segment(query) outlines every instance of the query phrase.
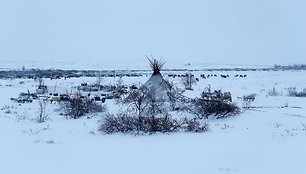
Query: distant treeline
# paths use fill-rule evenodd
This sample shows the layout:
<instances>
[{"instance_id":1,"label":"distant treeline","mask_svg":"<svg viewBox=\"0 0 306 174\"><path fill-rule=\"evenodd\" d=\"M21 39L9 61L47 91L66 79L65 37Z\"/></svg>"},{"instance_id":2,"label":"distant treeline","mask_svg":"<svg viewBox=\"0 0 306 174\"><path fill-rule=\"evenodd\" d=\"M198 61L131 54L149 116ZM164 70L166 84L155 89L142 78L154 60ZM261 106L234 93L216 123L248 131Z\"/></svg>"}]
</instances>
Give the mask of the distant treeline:
<instances>
[{"instance_id":1,"label":"distant treeline","mask_svg":"<svg viewBox=\"0 0 306 174\"><path fill-rule=\"evenodd\" d=\"M306 70L306 64L295 64L291 65L274 65L274 69L277 70Z\"/></svg>"},{"instance_id":2,"label":"distant treeline","mask_svg":"<svg viewBox=\"0 0 306 174\"><path fill-rule=\"evenodd\" d=\"M4 70L0 71L0 79L17 78L28 78L32 79L39 78L49 78L53 79L64 78L92 77L121 77L125 76L130 77L137 77L152 73L148 70L91 70L72 70L50 69L45 70L39 69L23 69L21 70ZM306 64L295 64L293 65L274 65L273 67L261 68L215 68L197 69L191 70L193 69L164 69L165 75L168 72L178 72L201 71L205 71L209 72L216 71L246 71L244 72L251 71L276 71L299 70L306 70Z\"/></svg>"}]
</instances>

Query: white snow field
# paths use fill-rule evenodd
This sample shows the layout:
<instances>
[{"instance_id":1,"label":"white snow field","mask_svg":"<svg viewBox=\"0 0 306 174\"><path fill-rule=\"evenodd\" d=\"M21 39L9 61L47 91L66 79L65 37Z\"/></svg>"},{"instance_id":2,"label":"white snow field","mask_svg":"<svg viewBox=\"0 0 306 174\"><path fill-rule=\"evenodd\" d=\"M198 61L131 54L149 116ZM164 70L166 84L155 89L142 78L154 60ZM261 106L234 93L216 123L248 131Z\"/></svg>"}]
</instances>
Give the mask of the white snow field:
<instances>
[{"instance_id":1,"label":"white snow field","mask_svg":"<svg viewBox=\"0 0 306 174\"><path fill-rule=\"evenodd\" d=\"M257 94L255 101L251 103L252 109L244 110L238 116L215 120L208 119L210 130L204 133L193 133L179 132L168 134L141 135L121 134L104 135L98 131L99 123L104 114L93 115L89 120L86 116L79 119L67 119L57 113L58 104L47 104L47 112L49 119L43 123L38 123L34 120L38 114L38 101L29 104L19 104L11 101L9 97L15 97L21 92L34 91L38 84L31 79L0 79L0 174L66 174L70 173L79 174L89 173L94 174L106 173L111 174L183 174L187 173L194 174L206 173L213 174L233 173L242 174L306 174L305 160L306 152L306 123L306 98L287 97L287 88L296 86L299 91L306 87L306 71L277 71L237 72L233 71L227 72L194 72L197 78L201 73L208 74L212 73L218 75L218 77L200 80L195 87L195 90L184 94L191 97L198 96L203 89L209 84L215 89L221 89L232 93L234 101L241 107L246 103L236 98L252 93ZM74 78L70 79L51 80L45 79L45 83L51 86L56 84L64 88L78 85L82 82L94 82L95 78ZM145 82L150 76L140 77L123 77L124 83L129 84L141 82ZM106 101L109 112L115 113L120 109L120 105L116 105L111 99ZM274 88L280 92L280 96L268 96L268 91ZM117 78L105 78L103 83L115 83ZM247 74L246 78L233 77L237 74ZM231 77L225 79L221 78L219 74L227 74ZM184 117L179 113L173 112L172 115L176 117ZM180 86L180 82L176 77L175 82Z\"/></svg>"}]
</instances>

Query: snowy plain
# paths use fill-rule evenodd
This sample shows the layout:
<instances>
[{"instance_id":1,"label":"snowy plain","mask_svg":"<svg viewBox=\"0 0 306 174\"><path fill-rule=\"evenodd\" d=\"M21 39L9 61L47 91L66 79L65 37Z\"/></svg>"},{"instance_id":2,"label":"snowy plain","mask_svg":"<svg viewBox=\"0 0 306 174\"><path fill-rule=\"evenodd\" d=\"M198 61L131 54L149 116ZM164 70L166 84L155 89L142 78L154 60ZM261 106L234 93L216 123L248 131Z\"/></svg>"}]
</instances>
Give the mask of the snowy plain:
<instances>
[{"instance_id":1,"label":"snowy plain","mask_svg":"<svg viewBox=\"0 0 306 174\"><path fill-rule=\"evenodd\" d=\"M274 71L240 72L233 71L225 72L214 72L194 71L195 76L198 77L202 74L217 74L217 77L200 80L195 87L194 91L184 94L191 97L199 96L201 91L209 84L215 89L220 89L231 92L233 96L233 102L237 103L240 107L244 106L244 102L236 98L253 93L257 94L255 101L250 104L255 108L246 110L242 109L242 113L237 116L216 120L207 120L210 128L209 132L201 133L192 133L180 132L168 134L141 135L139 136L118 134L104 135L98 131L99 123L104 114L96 115L89 119L85 117L78 119L67 119L56 112L58 105L54 104L47 104L47 112L49 119L43 123L37 123L35 119L38 113L38 102L20 105L10 101L10 97L16 96L21 92L34 91L38 84L32 79L0 79L1 100L0 108L9 105L10 109L0 109L0 135L1 140L0 157L0 174L31 173L45 173L49 174L60 173L128 173L133 174L178 173L238 173L245 174L272 173L285 174L289 173L302 174L306 172L305 158L306 154L306 128L302 126L306 124L306 98L287 97L287 88L296 86L299 91L306 87L305 77L306 71ZM82 82L94 82L96 78L73 78L69 79L51 80L45 79L45 83L51 86L56 84L67 88L71 86L78 85ZM151 75L145 75L141 77L124 77L123 80L125 84L144 83ZM115 113L121 108L109 99L106 103L109 112ZM269 96L268 92L274 88L280 92L280 96ZM117 78L105 78L103 83L115 83ZM247 74L246 78L235 77L236 74ZM229 74L229 78L224 79L219 76L223 74ZM185 115L175 112L171 114L178 117ZM178 78L174 80L178 86L182 87ZM167 74L172 72L161 72L167 80Z\"/></svg>"}]
</instances>

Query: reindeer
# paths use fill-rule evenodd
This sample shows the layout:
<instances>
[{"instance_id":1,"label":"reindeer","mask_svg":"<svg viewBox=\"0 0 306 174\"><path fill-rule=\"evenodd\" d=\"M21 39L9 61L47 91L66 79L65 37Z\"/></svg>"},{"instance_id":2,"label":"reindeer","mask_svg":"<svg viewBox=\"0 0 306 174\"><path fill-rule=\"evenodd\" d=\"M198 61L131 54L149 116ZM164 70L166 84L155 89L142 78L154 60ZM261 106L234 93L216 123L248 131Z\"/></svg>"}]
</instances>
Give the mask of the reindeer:
<instances>
[{"instance_id":1,"label":"reindeer","mask_svg":"<svg viewBox=\"0 0 306 174\"><path fill-rule=\"evenodd\" d=\"M206 79L205 74L201 74L200 77Z\"/></svg>"},{"instance_id":2,"label":"reindeer","mask_svg":"<svg viewBox=\"0 0 306 174\"><path fill-rule=\"evenodd\" d=\"M228 78L229 76L230 75L225 75L221 74L221 77L224 78Z\"/></svg>"}]
</instances>

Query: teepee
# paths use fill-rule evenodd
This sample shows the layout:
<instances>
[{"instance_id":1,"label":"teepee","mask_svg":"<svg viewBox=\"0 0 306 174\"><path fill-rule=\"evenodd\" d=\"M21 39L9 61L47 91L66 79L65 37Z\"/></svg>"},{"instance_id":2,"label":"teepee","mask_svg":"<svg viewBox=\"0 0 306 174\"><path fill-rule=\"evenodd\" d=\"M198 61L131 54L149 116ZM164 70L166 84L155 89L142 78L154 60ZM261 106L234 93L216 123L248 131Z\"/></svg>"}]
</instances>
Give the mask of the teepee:
<instances>
[{"instance_id":1,"label":"teepee","mask_svg":"<svg viewBox=\"0 0 306 174\"><path fill-rule=\"evenodd\" d=\"M169 101L169 98L167 94L168 88L167 82L165 81L160 72L164 64L164 63L161 59L159 60L152 58L151 59L147 57L148 60L151 68L153 72L152 76L148 79L144 85L147 89L151 90L155 90L155 94L157 98L165 101Z\"/></svg>"}]
</instances>

